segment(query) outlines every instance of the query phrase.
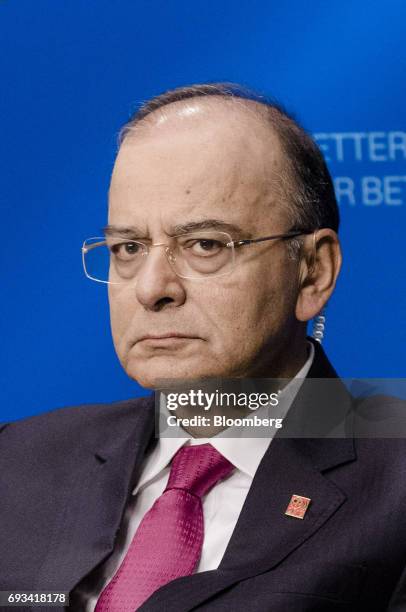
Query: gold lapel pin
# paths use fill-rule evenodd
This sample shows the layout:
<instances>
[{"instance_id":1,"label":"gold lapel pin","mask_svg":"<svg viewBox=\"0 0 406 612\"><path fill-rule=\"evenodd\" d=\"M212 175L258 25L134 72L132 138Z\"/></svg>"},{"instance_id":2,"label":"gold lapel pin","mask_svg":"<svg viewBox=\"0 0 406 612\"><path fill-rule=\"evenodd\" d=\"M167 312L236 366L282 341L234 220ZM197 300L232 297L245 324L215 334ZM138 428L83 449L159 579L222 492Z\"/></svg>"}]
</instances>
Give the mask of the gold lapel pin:
<instances>
[{"instance_id":1,"label":"gold lapel pin","mask_svg":"<svg viewBox=\"0 0 406 612\"><path fill-rule=\"evenodd\" d=\"M293 494L285 512L285 515L294 517L295 518L303 519L311 501L311 499L306 497Z\"/></svg>"}]
</instances>

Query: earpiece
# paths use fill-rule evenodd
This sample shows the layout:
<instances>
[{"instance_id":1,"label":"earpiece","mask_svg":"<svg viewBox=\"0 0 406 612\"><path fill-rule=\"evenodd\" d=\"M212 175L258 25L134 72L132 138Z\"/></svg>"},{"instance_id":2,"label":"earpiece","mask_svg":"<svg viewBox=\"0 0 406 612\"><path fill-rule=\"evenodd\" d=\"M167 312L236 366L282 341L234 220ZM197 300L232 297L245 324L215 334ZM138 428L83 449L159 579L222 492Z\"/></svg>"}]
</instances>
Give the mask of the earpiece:
<instances>
[{"instance_id":1,"label":"earpiece","mask_svg":"<svg viewBox=\"0 0 406 612\"><path fill-rule=\"evenodd\" d=\"M321 344L325 334L326 314L326 305L313 320L312 338Z\"/></svg>"}]
</instances>

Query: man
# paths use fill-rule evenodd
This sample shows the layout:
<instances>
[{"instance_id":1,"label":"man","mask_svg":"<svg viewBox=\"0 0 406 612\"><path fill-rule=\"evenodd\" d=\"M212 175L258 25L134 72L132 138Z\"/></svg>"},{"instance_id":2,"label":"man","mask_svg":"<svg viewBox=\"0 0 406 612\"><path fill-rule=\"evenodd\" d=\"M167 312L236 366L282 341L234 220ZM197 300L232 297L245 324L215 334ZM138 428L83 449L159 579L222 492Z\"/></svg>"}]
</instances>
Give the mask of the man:
<instances>
[{"instance_id":1,"label":"man","mask_svg":"<svg viewBox=\"0 0 406 612\"><path fill-rule=\"evenodd\" d=\"M185 426L185 438L154 438L154 404L153 397L114 404L70 408L5 426L0 437L1 475L1 532L0 590L70 591L72 610L215 611L406 610L403 571L406 562L405 483L405 446L402 440L354 440L351 434L309 440L305 428L290 437L226 437L221 426L209 433L200 426ZM147 388L158 388L162 381L209 381L215 379L294 379L300 385L304 378L335 379L335 392L321 403L329 433L346 420L349 398L318 343L306 340L306 323L321 311L333 292L342 260L337 236L338 214L331 178L320 154L310 137L280 108L230 85L190 86L169 92L145 104L123 131L110 186L109 218L104 237L85 242L84 263L89 278L108 283L113 340L117 354L127 374ZM314 408L303 385L283 407L287 423L299 424Z\"/></svg>"}]
</instances>

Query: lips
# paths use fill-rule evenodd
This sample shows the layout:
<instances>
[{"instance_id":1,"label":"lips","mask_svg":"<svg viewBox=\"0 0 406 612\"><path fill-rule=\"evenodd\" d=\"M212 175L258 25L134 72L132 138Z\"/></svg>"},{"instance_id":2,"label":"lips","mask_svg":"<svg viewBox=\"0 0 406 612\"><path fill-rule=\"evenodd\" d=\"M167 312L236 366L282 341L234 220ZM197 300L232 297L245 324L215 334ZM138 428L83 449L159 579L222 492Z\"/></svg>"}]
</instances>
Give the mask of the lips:
<instances>
[{"instance_id":1,"label":"lips","mask_svg":"<svg viewBox=\"0 0 406 612\"><path fill-rule=\"evenodd\" d=\"M199 338L196 336L175 332L167 332L160 334L146 334L142 336L138 339L138 342L145 340L161 340L173 338L186 339L184 338L195 339Z\"/></svg>"}]
</instances>

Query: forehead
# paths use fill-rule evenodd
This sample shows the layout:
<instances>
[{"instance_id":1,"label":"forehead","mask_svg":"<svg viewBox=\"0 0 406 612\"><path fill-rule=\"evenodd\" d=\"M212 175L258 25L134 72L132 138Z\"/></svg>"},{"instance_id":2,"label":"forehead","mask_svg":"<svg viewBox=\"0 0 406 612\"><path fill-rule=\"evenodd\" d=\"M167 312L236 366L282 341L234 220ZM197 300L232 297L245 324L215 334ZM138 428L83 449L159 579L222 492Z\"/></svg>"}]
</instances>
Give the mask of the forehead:
<instances>
[{"instance_id":1,"label":"forehead","mask_svg":"<svg viewBox=\"0 0 406 612\"><path fill-rule=\"evenodd\" d=\"M187 105L176 103L165 113L154 116L148 125L127 135L119 151L114 168L110 189L109 223L120 224L137 224L158 218L167 225L207 218L221 217L230 222L242 222L254 229L266 221L268 228L270 216L277 221L283 214L281 181L283 174L283 156L278 138L254 112L228 105L220 105L198 100Z\"/></svg>"}]
</instances>

